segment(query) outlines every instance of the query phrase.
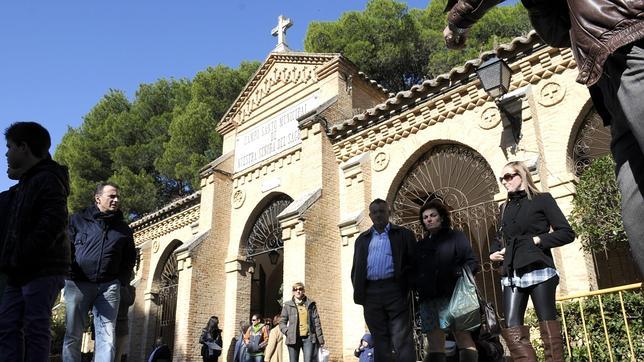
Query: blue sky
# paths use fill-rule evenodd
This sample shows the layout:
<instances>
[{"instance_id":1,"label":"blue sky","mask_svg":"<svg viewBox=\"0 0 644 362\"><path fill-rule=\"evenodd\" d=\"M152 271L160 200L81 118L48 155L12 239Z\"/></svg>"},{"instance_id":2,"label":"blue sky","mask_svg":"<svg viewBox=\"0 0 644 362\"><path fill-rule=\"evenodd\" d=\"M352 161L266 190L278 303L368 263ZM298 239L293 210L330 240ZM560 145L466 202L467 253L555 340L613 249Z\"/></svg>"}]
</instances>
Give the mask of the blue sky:
<instances>
[{"instance_id":1,"label":"blue sky","mask_svg":"<svg viewBox=\"0 0 644 362\"><path fill-rule=\"evenodd\" d=\"M301 51L308 22L336 20L346 10L364 10L367 0L330 0L316 1L294 0L217 1L197 0L176 1L160 0L119 0L105 1L71 0L56 1L3 0L0 4L0 128L2 132L13 121L37 121L50 130L54 146L59 143L68 126L79 127L83 117L109 89L123 90L131 99L140 83L150 83L162 78L191 78L200 70L219 64L235 67L243 60L264 60L277 41L269 34L281 13L295 22L287 33L287 42L292 49ZM6 145L2 138L0 165L0 191L15 183L6 177ZM409 8L425 8L429 0L407 0Z\"/></svg>"}]
</instances>

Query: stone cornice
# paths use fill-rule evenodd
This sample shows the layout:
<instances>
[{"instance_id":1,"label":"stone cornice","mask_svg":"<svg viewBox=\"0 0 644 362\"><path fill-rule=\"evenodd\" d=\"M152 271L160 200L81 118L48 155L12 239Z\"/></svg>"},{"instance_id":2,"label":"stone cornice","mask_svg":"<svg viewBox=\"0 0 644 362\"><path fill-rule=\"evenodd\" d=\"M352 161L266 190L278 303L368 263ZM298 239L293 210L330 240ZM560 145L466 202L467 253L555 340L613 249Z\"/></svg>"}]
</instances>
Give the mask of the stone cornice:
<instances>
[{"instance_id":1,"label":"stone cornice","mask_svg":"<svg viewBox=\"0 0 644 362\"><path fill-rule=\"evenodd\" d=\"M174 231L193 224L199 220L200 205L198 204L189 208L171 215L154 223L147 224L134 232L135 243L137 246L145 242L145 241L157 239Z\"/></svg>"},{"instance_id":2,"label":"stone cornice","mask_svg":"<svg viewBox=\"0 0 644 362\"><path fill-rule=\"evenodd\" d=\"M345 128L334 126L330 136L334 144L333 148L337 158L341 163L354 156L383 146L415 133L432 125L441 122L492 101L490 97L481 89L480 82L475 77L471 77L468 82L458 87L442 91L430 98L424 99L420 104L396 104L389 102L376 107L380 107L387 112L378 112L362 121L351 124L343 123ZM537 83L541 80L548 78L555 74L560 74L569 69L575 69L576 65L570 49L561 49L544 47L532 53L518 58L511 65L513 73L511 90Z\"/></svg>"},{"instance_id":3,"label":"stone cornice","mask_svg":"<svg viewBox=\"0 0 644 362\"><path fill-rule=\"evenodd\" d=\"M301 147L297 146L285 151L278 155L261 163L254 167L234 175L233 178L233 187L235 188L280 170L284 167L299 161L301 154Z\"/></svg>"},{"instance_id":4,"label":"stone cornice","mask_svg":"<svg viewBox=\"0 0 644 362\"><path fill-rule=\"evenodd\" d=\"M154 224L160 220L184 210L199 204L200 201L201 191L197 191L190 195L172 202L154 212L145 215L138 220L133 222L129 225L135 233L148 227Z\"/></svg>"},{"instance_id":5,"label":"stone cornice","mask_svg":"<svg viewBox=\"0 0 644 362\"><path fill-rule=\"evenodd\" d=\"M535 32L531 31L527 36L514 38L509 44L500 45L496 50L481 53L479 58L468 61L462 66L453 68L450 72L443 74L412 87L408 90L399 92L382 103L339 124L333 126L330 130L330 137L335 140L349 136L363 128L368 127L380 118L386 118L406 108L415 107L427 98L447 92L465 82L469 83L478 66L483 62L494 56L501 58L509 59L520 56L524 53L530 53L544 46L541 40Z\"/></svg>"}]
</instances>

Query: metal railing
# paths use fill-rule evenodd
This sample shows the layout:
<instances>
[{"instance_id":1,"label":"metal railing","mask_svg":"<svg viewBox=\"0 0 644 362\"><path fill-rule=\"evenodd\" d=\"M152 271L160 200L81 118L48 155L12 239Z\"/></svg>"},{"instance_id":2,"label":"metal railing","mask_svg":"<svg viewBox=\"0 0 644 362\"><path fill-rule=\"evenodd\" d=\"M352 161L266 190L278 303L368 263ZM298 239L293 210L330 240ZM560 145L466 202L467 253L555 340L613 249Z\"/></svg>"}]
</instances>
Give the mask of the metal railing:
<instances>
[{"instance_id":1,"label":"metal railing","mask_svg":"<svg viewBox=\"0 0 644 362\"><path fill-rule=\"evenodd\" d=\"M605 361L633 361L644 360L644 297L642 290L642 283L637 283L617 287L587 292L577 293L557 298L558 307L561 314L562 328L565 340L566 351L570 360ZM626 303L625 298L632 303Z\"/></svg>"}]
</instances>

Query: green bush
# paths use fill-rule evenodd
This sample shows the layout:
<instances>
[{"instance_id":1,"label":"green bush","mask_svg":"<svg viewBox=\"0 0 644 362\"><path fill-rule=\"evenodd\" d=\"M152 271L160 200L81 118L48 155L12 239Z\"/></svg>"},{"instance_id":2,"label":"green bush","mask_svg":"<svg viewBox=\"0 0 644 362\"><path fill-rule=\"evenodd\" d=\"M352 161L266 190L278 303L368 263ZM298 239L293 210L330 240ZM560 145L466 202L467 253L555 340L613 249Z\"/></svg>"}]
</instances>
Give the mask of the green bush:
<instances>
[{"instance_id":1,"label":"green bush","mask_svg":"<svg viewBox=\"0 0 644 362\"><path fill-rule=\"evenodd\" d=\"M589 168L585 171L580 178L573 201L573 208L571 216L571 224L586 251L603 251L611 246L628 244L628 240L624 230L620 207L621 201L621 196L618 190L615 174L615 163L609 154L593 161Z\"/></svg>"},{"instance_id":2,"label":"green bush","mask_svg":"<svg viewBox=\"0 0 644 362\"><path fill-rule=\"evenodd\" d=\"M606 325L610 343L610 349L607 344L601 314L599 299L597 296L582 299L583 313L593 361L610 361L609 351L613 353L613 361L627 361L631 360L644 361L644 296L641 289L634 291L626 291L622 293L626 317L635 354L635 358L632 360L620 300L618 293L609 294L601 297ZM584 327L578 299L563 302L563 306L569 342L572 353L572 361L587 361L589 356L584 336ZM543 349L539 334L538 322L534 310L530 309L526 316L526 324L531 325L531 336L540 361L543 360ZM565 356L569 354L564 340Z\"/></svg>"},{"instance_id":3,"label":"green bush","mask_svg":"<svg viewBox=\"0 0 644 362\"><path fill-rule=\"evenodd\" d=\"M52 337L50 351L51 360L56 361L61 360L63 342L65 333L65 305L61 303L55 306L52 312L51 325L51 329Z\"/></svg>"}]
</instances>

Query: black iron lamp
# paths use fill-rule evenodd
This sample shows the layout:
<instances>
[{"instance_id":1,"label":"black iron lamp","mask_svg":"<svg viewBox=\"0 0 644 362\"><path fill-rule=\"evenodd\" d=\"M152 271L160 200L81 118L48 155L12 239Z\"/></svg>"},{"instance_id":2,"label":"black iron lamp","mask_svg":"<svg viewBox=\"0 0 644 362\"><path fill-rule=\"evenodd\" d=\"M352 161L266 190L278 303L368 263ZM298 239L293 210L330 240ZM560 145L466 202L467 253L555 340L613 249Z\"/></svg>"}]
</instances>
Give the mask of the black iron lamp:
<instances>
[{"instance_id":1,"label":"black iron lamp","mask_svg":"<svg viewBox=\"0 0 644 362\"><path fill-rule=\"evenodd\" d=\"M256 263L253 257L251 256L247 256L245 261L248 263L248 270L247 268L248 273L253 274L254 274L256 266Z\"/></svg>"},{"instance_id":2,"label":"black iron lamp","mask_svg":"<svg viewBox=\"0 0 644 362\"><path fill-rule=\"evenodd\" d=\"M493 56L479 66L476 71L478 77L484 90L494 99L497 106L503 115L505 115L510 123L515 141L517 144L521 137L521 128L522 118L516 116L506 109L507 100L502 101L502 97L508 92L512 74L511 69L505 61L495 56Z\"/></svg>"},{"instance_id":3,"label":"black iron lamp","mask_svg":"<svg viewBox=\"0 0 644 362\"><path fill-rule=\"evenodd\" d=\"M274 249L272 249L268 254L269 259L271 264L274 265L276 265L279 259L279 255L280 256L278 251Z\"/></svg>"},{"instance_id":4,"label":"black iron lamp","mask_svg":"<svg viewBox=\"0 0 644 362\"><path fill-rule=\"evenodd\" d=\"M476 70L477 75L484 89L492 98L497 99L499 98L508 92L511 78L511 70L507 63L501 59L500 59L495 56L482 63Z\"/></svg>"}]
</instances>

